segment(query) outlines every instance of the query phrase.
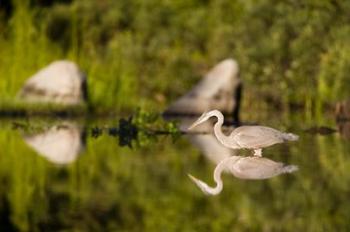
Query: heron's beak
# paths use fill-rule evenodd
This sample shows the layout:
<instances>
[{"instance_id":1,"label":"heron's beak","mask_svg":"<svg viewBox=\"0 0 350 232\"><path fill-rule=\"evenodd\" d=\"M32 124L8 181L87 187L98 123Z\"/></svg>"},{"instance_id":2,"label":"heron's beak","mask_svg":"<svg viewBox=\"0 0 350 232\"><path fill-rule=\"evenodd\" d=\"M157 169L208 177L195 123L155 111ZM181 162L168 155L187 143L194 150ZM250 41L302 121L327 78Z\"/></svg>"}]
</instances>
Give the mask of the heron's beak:
<instances>
[{"instance_id":1,"label":"heron's beak","mask_svg":"<svg viewBox=\"0 0 350 232\"><path fill-rule=\"evenodd\" d=\"M188 129L189 130L191 130L199 124L201 123L198 123L198 120L192 124Z\"/></svg>"},{"instance_id":2,"label":"heron's beak","mask_svg":"<svg viewBox=\"0 0 350 232\"><path fill-rule=\"evenodd\" d=\"M195 127L205 121L204 119L205 115L203 114L200 118L195 121L188 129L189 130L193 129Z\"/></svg>"}]
</instances>

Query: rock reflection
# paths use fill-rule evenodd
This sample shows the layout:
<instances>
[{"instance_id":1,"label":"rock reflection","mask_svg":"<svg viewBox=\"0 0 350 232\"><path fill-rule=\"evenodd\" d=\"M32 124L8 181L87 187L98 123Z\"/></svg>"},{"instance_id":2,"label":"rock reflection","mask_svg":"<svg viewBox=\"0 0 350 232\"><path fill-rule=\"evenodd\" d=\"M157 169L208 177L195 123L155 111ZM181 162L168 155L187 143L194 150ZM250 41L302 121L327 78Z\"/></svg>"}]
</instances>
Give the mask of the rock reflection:
<instances>
[{"instance_id":1,"label":"rock reflection","mask_svg":"<svg viewBox=\"0 0 350 232\"><path fill-rule=\"evenodd\" d=\"M49 161L56 164L61 165L65 165L74 162L77 158L85 146L85 134L81 128L77 124L70 122L65 122L51 127L43 132L38 133L34 135L25 135L24 138L25 142L31 147L40 155L44 157Z\"/></svg>"},{"instance_id":2,"label":"rock reflection","mask_svg":"<svg viewBox=\"0 0 350 232\"><path fill-rule=\"evenodd\" d=\"M237 154L237 150L230 149L222 145L216 138L213 133L213 129L212 124L209 120L199 125L191 131L195 133L188 133L186 136L192 144L196 147L213 163L217 164L224 159L236 154ZM195 118L181 118L180 131L186 131L189 126L197 119Z\"/></svg>"}]
</instances>

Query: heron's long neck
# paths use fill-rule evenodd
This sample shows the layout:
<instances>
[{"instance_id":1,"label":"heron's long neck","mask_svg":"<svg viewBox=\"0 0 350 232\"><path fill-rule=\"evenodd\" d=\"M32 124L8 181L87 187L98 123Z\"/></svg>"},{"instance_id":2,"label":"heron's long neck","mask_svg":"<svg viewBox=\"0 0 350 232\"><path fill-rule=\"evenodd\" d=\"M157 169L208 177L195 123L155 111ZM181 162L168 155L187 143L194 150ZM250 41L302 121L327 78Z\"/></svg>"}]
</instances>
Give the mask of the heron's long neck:
<instances>
[{"instance_id":1,"label":"heron's long neck","mask_svg":"<svg viewBox=\"0 0 350 232\"><path fill-rule=\"evenodd\" d=\"M214 133L218 140L225 146L233 148L239 148L239 147L235 142L230 140L229 136L227 136L222 132L222 128L221 130L224 120L224 118L222 114L216 114L218 115L214 115L218 118L218 120L214 126Z\"/></svg>"}]
</instances>

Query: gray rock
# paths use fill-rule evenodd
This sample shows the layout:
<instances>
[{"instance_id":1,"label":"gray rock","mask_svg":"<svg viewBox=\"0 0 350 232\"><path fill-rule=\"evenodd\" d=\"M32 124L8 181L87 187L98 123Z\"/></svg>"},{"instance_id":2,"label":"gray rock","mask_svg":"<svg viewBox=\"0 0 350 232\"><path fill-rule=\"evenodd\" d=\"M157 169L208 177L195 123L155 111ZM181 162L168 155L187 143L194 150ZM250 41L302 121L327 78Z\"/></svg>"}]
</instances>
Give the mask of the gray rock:
<instances>
[{"instance_id":1,"label":"gray rock","mask_svg":"<svg viewBox=\"0 0 350 232\"><path fill-rule=\"evenodd\" d=\"M81 103L87 100L87 91L86 78L75 63L62 60L64 61L56 61L41 70L28 79L19 93L18 96L25 101L30 102L36 102L55 103L67 105L72 105Z\"/></svg>"},{"instance_id":2,"label":"gray rock","mask_svg":"<svg viewBox=\"0 0 350 232\"><path fill-rule=\"evenodd\" d=\"M239 68L237 62L232 59L226 59L218 64L206 74L204 78L186 94L170 105L164 114L179 114L184 115L188 114L193 115L202 114L203 112L215 109L219 110L225 114L237 114L238 118L238 112L240 97L241 85L241 81L239 77Z\"/></svg>"}]
</instances>

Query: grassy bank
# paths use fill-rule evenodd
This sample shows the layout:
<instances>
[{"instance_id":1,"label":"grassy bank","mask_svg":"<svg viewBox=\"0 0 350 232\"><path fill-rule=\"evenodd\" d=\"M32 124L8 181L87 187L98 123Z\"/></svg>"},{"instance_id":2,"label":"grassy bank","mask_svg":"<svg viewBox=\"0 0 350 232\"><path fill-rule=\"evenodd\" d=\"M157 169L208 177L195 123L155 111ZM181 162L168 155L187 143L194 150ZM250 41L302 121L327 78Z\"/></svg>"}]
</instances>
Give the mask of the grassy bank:
<instances>
[{"instance_id":1,"label":"grassy bank","mask_svg":"<svg viewBox=\"0 0 350 232\"><path fill-rule=\"evenodd\" d=\"M350 28L349 3L340 1L330 1L297 3L280 1L273 2L264 0L239 2L222 0L210 1L179 1L175 3L166 1L104 1L100 2L76 0L63 3L56 1L45 4L39 1L20 1L12 0L8 9L1 5L0 42L0 106L13 106L15 97L25 80L39 69L56 59L69 59L78 63L88 76L91 105L98 111L115 111L128 110L138 107L161 111L172 101L185 92L214 64L224 58L233 57L239 62L245 86L243 107L266 106L280 107L287 110L292 106L301 106L309 114L313 115L318 112L322 112L325 105L331 105L338 100L347 97L350 80L348 73L350 59L349 50Z\"/></svg>"}]
</instances>

